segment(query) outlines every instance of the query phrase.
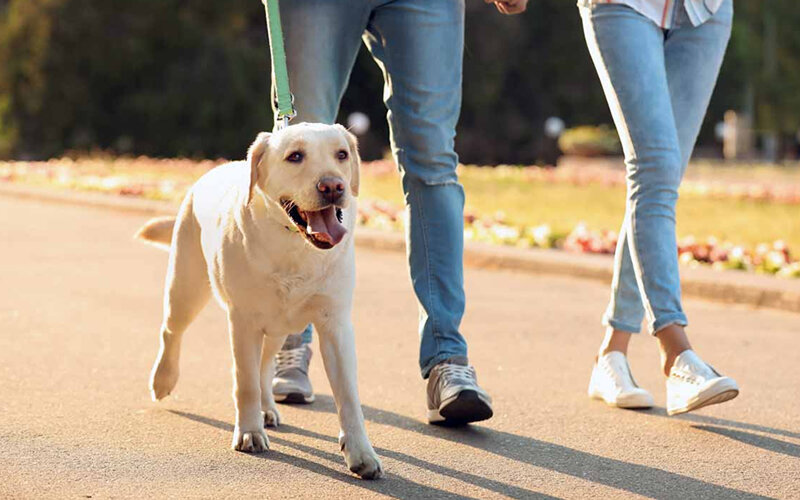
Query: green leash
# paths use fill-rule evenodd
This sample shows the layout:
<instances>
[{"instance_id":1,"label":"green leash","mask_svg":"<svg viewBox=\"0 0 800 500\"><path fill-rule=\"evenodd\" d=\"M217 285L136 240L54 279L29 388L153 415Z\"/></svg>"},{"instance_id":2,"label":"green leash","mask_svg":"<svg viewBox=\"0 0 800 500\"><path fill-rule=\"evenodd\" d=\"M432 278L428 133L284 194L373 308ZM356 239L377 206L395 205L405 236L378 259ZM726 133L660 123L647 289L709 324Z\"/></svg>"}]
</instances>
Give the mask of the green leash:
<instances>
[{"instance_id":1,"label":"green leash","mask_svg":"<svg viewBox=\"0 0 800 500\"><path fill-rule=\"evenodd\" d=\"M278 129L288 126L290 120L295 117L297 113L294 107L293 97L290 91L288 74L278 0L262 0L265 6L272 67L272 82L275 92L273 106L276 125Z\"/></svg>"}]
</instances>

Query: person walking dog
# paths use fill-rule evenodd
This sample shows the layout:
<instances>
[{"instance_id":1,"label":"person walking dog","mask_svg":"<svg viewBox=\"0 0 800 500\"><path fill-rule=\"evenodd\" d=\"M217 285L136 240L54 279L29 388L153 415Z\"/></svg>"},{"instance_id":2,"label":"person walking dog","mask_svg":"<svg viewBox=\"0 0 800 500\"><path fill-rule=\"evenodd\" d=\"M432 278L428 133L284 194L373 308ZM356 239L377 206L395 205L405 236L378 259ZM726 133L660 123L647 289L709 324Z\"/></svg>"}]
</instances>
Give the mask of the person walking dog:
<instances>
[{"instance_id":1,"label":"person walking dog","mask_svg":"<svg viewBox=\"0 0 800 500\"><path fill-rule=\"evenodd\" d=\"M299 112L295 120L333 124L362 40L381 69L385 80L384 100L388 111L392 153L401 173L407 216L407 249L412 285L419 303L420 371L427 384L428 422L466 423L488 419L493 415L491 397L478 385L475 370L468 362L466 342L459 328L466 303L463 286L463 220L464 192L455 172L458 161L454 148L455 129L461 105L462 66L465 0L290 0L279 3L283 23L289 78ZM278 355L273 390L277 402L313 402L313 391L307 374L311 355L311 328L289 337ZM527 0L490 1L505 15L525 11Z\"/></svg>"},{"instance_id":2,"label":"person walking dog","mask_svg":"<svg viewBox=\"0 0 800 500\"><path fill-rule=\"evenodd\" d=\"M628 181L626 211L617 246L610 301L603 320L607 330L598 352L589 387L589 395L617 408L648 407L653 405L653 396L635 384L626 357L628 342L646 317L648 331L658 339L667 388L667 411L671 415L730 400L738 395L738 386L732 378L723 376L699 357L691 347L685 330L688 320L682 308L675 225L675 209L680 181L687 166L713 90L730 36L733 12L733 0L580 0L579 5L587 45L601 82L623 147Z\"/></svg>"}]
</instances>

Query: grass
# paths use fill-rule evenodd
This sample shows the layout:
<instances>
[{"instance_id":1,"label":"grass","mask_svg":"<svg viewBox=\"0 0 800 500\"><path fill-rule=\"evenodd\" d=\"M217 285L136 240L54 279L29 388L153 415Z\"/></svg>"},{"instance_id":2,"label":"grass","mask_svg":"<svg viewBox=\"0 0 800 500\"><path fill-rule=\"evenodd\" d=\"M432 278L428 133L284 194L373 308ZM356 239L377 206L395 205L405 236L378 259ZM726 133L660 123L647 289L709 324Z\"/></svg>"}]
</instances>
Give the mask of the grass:
<instances>
[{"instance_id":1,"label":"grass","mask_svg":"<svg viewBox=\"0 0 800 500\"><path fill-rule=\"evenodd\" d=\"M555 232L569 232L581 221L594 230L618 230L624 213L625 191L624 186L609 186L598 183L575 185L568 183L553 183L532 179L508 169L500 175L494 169L466 167L461 170L461 182L465 186L467 210L482 216L503 212L507 223L528 226L549 224ZM750 246L782 239L796 252L800 252L800 205L730 199L714 199L686 195L678 203L677 215L678 237L693 236L701 240L711 236L737 244ZM379 199L401 204L402 196L398 174L372 173L366 172L362 177L361 197L367 199ZM796 171L791 179L797 182Z\"/></svg>"},{"instance_id":2,"label":"grass","mask_svg":"<svg viewBox=\"0 0 800 500\"><path fill-rule=\"evenodd\" d=\"M525 169L462 167L459 172L467 194L467 210L481 218L503 212L506 223L522 226L550 225L555 233L568 233L581 221L593 230L618 230L623 217L625 193L620 182L624 173L614 164L598 167L581 160L574 165L556 169L561 180L552 182ZM177 200L194 180L220 161L196 161L181 159L118 158L99 156L75 160L61 159L35 164L0 163L0 179L12 172L18 179L31 184L57 184L64 188L118 192L123 188L135 190L132 195ZM678 203L678 233L681 237L690 235L702 240L711 236L750 247L783 239L796 254L800 254L800 204L708 197L687 192ZM800 186L800 164L779 167L763 164L725 164L698 161L690 166L686 177L694 181L717 182L750 185L760 183L778 187ZM361 198L388 201L400 206L403 200L398 176L392 165L385 161L362 168Z\"/></svg>"}]
</instances>

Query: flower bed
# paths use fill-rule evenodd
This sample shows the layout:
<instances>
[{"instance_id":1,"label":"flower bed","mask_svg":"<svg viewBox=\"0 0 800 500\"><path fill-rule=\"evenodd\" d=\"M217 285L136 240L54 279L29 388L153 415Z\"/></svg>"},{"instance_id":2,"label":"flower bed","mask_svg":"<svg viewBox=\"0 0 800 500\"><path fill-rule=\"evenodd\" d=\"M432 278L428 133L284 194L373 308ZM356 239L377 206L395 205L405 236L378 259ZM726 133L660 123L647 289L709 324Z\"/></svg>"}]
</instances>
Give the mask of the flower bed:
<instances>
[{"instance_id":1,"label":"flower bed","mask_svg":"<svg viewBox=\"0 0 800 500\"><path fill-rule=\"evenodd\" d=\"M493 217L479 217L468 212L465 216L465 240L526 248L552 248L578 253L613 254L617 245L618 235L613 231L593 231L580 223L568 234L553 232L548 224L531 227L516 227L505 223L503 214L497 214ZM679 241L678 251L681 264L692 266L708 265L717 270L743 270L776 275L788 278L800 278L800 260L794 259L785 243L779 240L771 244L762 244L752 249L726 242L720 242L712 237L700 243L692 236ZM385 230L402 230L403 210L386 202L368 200L360 203L359 223L365 226Z\"/></svg>"},{"instance_id":2,"label":"flower bed","mask_svg":"<svg viewBox=\"0 0 800 500\"><path fill-rule=\"evenodd\" d=\"M14 162L0 163L0 181L17 182L75 190L99 191L118 195L177 201L198 177L223 161L196 161L180 159L119 158L101 156L76 160L65 158L42 162ZM502 211L489 216L467 212L465 216L465 236L467 240L527 248L551 248L580 253L613 254L617 241L617 232L592 230L581 222L568 232L553 231L548 224L522 226L509 223ZM796 278L800 277L800 261L793 256L784 242L763 243L751 248L710 238L701 241L693 237L681 239L678 249L681 263L690 266L706 265L721 270L744 270ZM505 177L522 175L532 181L552 183L567 183L575 185L596 184L615 186L625 184L624 174L606 169L551 169L507 167L477 169L461 166L474 176L485 177L487 182L501 180ZM746 185L737 183L686 181L681 192L694 196L746 199L773 203L800 204L800 190L795 185L773 186L763 182ZM365 199L360 202L359 224L373 228L390 231L403 230L403 207L384 200ZM394 175L395 165L391 160L367 163L362 171L364 176Z\"/></svg>"}]
</instances>

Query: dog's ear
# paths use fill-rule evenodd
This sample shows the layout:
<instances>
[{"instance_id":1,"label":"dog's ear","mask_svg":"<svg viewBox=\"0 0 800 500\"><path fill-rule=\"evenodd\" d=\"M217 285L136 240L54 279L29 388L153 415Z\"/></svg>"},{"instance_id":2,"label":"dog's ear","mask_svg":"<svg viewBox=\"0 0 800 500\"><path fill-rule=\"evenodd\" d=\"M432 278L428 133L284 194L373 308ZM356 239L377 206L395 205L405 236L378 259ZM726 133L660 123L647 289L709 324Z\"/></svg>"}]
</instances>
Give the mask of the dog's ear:
<instances>
[{"instance_id":1,"label":"dog's ear","mask_svg":"<svg viewBox=\"0 0 800 500\"><path fill-rule=\"evenodd\" d=\"M361 161L358 149L357 139L356 136L340 124L336 124L336 126L343 134L348 142L349 150L349 155L352 162L351 181L350 185L353 196L358 196L360 183L360 171Z\"/></svg>"},{"instance_id":2,"label":"dog's ear","mask_svg":"<svg viewBox=\"0 0 800 500\"><path fill-rule=\"evenodd\" d=\"M268 146L270 134L269 132L260 132L248 150L247 160L250 167L250 177L249 190L247 200L248 205L253 197L253 193L256 187L259 176L259 166Z\"/></svg>"}]
</instances>

